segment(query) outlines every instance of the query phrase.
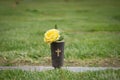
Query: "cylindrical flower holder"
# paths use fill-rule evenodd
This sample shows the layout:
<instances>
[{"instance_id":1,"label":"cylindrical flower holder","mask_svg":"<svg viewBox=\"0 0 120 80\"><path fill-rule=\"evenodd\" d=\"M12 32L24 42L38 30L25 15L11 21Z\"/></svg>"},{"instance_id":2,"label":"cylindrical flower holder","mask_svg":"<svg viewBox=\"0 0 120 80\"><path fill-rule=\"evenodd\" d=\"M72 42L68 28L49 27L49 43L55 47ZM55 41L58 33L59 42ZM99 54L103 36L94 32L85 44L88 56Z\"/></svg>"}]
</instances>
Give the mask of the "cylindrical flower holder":
<instances>
[{"instance_id":1,"label":"cylindrical flower holder","mask_svg":"<svg viewBox=\"0 0 120 80\"><path fill-rule=\"evenodd\" d=\"M63 66L64 56L64 41L59 41L51 43L51 54L52 62L52 66L55 68L61 68Z\"/></svg>"}]
</instances>

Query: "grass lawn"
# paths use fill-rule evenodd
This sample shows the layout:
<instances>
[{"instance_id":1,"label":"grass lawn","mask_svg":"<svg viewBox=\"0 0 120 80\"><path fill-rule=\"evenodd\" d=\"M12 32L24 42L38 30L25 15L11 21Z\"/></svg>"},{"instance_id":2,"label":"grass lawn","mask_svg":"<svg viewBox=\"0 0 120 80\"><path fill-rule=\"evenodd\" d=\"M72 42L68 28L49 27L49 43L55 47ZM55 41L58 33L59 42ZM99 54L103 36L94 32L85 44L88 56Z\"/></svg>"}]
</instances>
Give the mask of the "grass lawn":
<instances>
[{"instance_id":1,"label":"grass lawn","mask_svg":"<svg viewBox=\"0 0 120 80\"><path fill-rule=\"evenodd\" d=\"M60 29L64 32L65 44L65 66L120 66L120 62L119 64L120 58L120 0L68 0L68 3L63 0L53 0L49 1L45 0L22 0L15 8L15 5L14 0L1 0L0 3L0 65L8 65L6 66L13 65L50 65L51 62L49 45L43 42L44 33L49 29L53 28L56 23ZM20 73L23 73L26 75L27 72L24 73L25 72L20 71ZM80 77L77 75L83 75L83 74L78 74L77 73L76 77ZM39 76L35 73L29 73L32 74L36 74L36 76ZM96 74L100 73L102 72L96 72ZM45 75L40 73L39 73L39 75ZM84 74L85 75L89 75L89 74L85 73ZM12 72L14 75L14 71L9 71ZM59 79L59 76L56 78L55 79ZM93 74L95 73L90 73L90 75ZM111 72L110 75L108 74L109 77L112 73ZM49 71L48 73L44 73L48 75ZM32 76L36 79L37 80L36 77ZM96 77L99 76L98 74ZM107 77L110 79L112 78ZM72 73L69 74L72 75Z\"/></svg>"},{"instance_id":2,"label":"grass lawn","mask_svg":"<svg viewBox=\"0 0 120 80\"><path fill-rule=\"evenodd\" d=\"M120 80L120 70L111 70L99 71L87 72L77 73L64 70L54 70L39 72L32 72L28 71L30 72L19 70L2 70L4 71L0 71L0 80Z\"/></svg>"}]
</instances>

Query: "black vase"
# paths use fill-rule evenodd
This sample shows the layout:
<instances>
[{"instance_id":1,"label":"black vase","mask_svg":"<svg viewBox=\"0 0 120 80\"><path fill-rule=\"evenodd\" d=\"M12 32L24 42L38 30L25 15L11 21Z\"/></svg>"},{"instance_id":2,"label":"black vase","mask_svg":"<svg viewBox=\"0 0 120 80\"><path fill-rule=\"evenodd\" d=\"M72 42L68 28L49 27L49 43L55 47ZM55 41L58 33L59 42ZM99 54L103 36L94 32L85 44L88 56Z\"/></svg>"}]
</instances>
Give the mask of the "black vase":
<instances>
[{"instance_id":1,"label":"black vase","mask_svg":"<svg viewBox=\"0 0 120 80\"><path fill-rule=\"evenodd\" d=\"M61 68L63 66L64 56L64 41L59 41L51 43L51 54L52 62L52 66L55 68Z\"/></svg>"}]
</instances>

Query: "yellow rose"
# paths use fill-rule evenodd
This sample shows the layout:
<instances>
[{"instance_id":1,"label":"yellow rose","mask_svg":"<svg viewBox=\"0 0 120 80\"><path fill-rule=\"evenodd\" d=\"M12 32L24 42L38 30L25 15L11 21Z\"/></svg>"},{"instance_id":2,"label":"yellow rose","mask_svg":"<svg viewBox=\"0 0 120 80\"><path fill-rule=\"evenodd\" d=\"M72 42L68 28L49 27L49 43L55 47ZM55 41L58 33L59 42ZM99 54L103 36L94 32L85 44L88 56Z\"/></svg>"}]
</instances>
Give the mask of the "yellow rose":
<instances>
[{"instance_id":1,"label":"yellow rose","mask_svg":"<svg viewBox=\"0 0 120 80\"><path fill-rule=\"evenodd\" d=\"M55 29L51 29L47 31L44 36L44 41L47 43L51 43L57 41L59 38L60 37L59 30Z\"/></svg>"}]
</instances>

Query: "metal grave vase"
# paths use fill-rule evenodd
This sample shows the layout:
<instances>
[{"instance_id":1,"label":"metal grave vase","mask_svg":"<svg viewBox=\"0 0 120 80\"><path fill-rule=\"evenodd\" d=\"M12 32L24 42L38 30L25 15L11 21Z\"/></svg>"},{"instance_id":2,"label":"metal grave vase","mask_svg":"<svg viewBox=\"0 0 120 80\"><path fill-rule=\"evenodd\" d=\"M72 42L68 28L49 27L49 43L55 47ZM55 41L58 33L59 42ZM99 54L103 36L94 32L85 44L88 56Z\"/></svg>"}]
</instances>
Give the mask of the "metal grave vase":
<instances>
[{"instance_id":1,"label":"metal grave vase","mask_svg":"<svg viewBox=\"0 0 120 80\"><path fill-rule=\"evenodd\" d=\"M52 43L51 44L51 52L52 66L55 68L61 68L63 66L64 58L64 41L57 41Z\"/></svg>"}]
</instances>

